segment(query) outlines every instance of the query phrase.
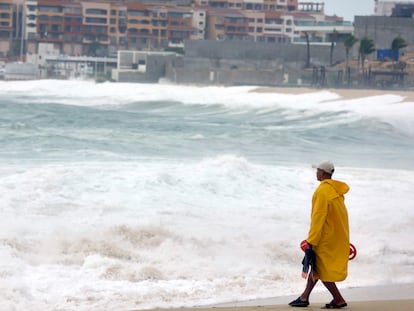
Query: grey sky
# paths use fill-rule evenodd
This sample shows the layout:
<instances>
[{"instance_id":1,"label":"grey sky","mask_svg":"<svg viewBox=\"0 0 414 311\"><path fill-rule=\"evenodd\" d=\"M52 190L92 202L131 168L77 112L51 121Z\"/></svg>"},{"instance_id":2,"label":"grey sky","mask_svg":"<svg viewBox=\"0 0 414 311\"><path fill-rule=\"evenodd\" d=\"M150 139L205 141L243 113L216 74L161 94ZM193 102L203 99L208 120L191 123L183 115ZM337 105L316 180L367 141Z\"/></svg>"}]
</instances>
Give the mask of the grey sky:
<instances>
[{"instance_id":1,"label":"grey sky","mask_svg":"<svg viewBox=\"0 0 414 311\"><path fill-rule=\"evenodd\" d=\"M343 17L348 21L353 21L355 15L374 15L374 0L325 0L323 1L311 1L314 2L325 2L325 13L328 15L335 15Z\"/></svg>"},{"instance_id":2,"label":"grey sky","mask_svg":"<svg viewBox=\"0 0 414 311\"><path fill-rule=\"evenodd\" d=\"M311 2L325 2L325 13L328 15L335 15L343 17L348 21L353 21L355 15L374 15L375 0L313 0ZM399 2L414 3L414 0L381 0L387 2ZM306 2L305 0L301 2Z\"/></svg>"}]
</instances>

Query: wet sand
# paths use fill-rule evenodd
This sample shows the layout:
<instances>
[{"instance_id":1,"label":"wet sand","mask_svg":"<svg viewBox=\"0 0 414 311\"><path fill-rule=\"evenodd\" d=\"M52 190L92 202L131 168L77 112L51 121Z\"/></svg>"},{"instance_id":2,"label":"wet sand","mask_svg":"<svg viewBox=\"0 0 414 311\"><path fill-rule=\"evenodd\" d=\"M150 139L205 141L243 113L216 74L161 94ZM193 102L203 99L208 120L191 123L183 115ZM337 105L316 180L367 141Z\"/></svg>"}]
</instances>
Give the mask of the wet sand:
<instances>
[{"instance_id":1,"label":"wet sand","mask_svg":"<svg viewBox=\"0 0 414 311\"><path fill-rule=\"evenodd\" d=\"M317 88L295 87L260 87L254 90L255 92L268 93L291 94L293 95L298 94L303 94L319 92L324 91L329 91L335 93L339 95L345 99L351 99L367 97L386 95L390 94L399 96L404 97L403 101L408 102L414 102L414 91L390 90L366 89L329 89Z\"/></svg>"},{"instance_id":2,"label":"wet sand","mask_svg":"<svg viewBox=\"0 0 414 311\"><path fill-rule=\"evenodd\" d=\"M414 284L397 284L385 286L361 287L357 287L340 290L349 305L341 310L366 311L414 311L414 299L412 296L414 292ZM241 302L233 302L208 306L164 309L154 309L150 311L160 311L164 310L173 311L267 311L274 310L283 311L306 310L321 310L331 299L331 297L321 284L318 284L310 298L310 306L302 308L295 308L288 306L288 303L299 296L285 296ZM138 309L129 309L132 310L140 310Z\"/></svg>"}]
</instances>

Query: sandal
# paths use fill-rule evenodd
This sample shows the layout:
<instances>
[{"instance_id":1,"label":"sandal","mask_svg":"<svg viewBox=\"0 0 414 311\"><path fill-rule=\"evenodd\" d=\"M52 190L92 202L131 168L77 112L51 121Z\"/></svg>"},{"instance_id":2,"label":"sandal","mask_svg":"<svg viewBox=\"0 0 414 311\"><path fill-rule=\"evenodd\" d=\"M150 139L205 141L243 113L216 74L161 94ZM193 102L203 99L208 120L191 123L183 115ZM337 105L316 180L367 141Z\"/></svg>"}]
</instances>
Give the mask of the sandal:
<instances>
[{"instance_id":1,"label":"sandal","mask_svg":"<svg viewBox=\"0 0 414 311\"><path fill-rule=\"evenodd\" d=\"M302 298L298 297L297 299L290 302L289 305L289 306L296 307L307 307L309 305L309 301L304 301L300 299Z\"/></svg>"},{"instance_id":2,"label":"sandal","mask_svg":"<svg viewBox=\"0 0 414 311\"><path fill-rule=\"evenodd\" d=\"M340 309L346 307L347 307L347 303L339 304L334 303L333 299L330 303L326 304L324 309Z\"/></svg>"}]
</instances>

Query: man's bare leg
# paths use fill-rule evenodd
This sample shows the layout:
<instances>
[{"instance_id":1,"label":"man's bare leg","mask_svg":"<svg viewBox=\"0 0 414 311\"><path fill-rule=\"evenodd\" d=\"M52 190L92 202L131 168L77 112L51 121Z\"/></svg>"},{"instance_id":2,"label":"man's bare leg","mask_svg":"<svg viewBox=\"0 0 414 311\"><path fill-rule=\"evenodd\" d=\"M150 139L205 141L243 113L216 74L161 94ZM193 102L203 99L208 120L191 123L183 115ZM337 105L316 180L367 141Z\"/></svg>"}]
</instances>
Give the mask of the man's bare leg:
<instances>
[{"instance_id":1,"label":"man's bare leg","mask_svg":"<svg viewBox=\"0 0 414 311\"><path fill-rule=\"evenodd\" d=\"M335 283L333 282L323 282L323 283L333 297L333 301L332 301L335 305L340 306L346 304L346 302L339 291Z\"/></svg>"},{"instance_id":2,"label":"man's bare leg","mask_svg":"<svg viewBox=\"0 0 414 311\"><path fill-rule=\"evenodd\" d=\"M303 301L309 301L309 297L314 287L318 281L318 279L314 278L311 273L308 278L306 287L303 293L301 294L300 299Z\"/></svg>"}]
</instances>

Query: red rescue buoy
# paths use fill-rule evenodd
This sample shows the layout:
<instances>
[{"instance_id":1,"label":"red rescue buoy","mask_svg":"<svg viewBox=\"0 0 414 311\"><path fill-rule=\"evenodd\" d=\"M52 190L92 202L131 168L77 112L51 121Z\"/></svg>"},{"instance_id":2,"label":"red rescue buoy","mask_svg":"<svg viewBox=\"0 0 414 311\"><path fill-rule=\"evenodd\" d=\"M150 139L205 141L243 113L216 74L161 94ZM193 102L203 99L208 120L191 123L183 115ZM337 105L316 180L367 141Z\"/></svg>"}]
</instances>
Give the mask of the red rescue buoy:
<instances>
[{"instance_id":1,"label":"red rescue buoy","mask_svg":"<svg viewBox=\"0 0 414 311\"><path fill-rule=\"evenodd\" d=\"M355 246L351 243L350 242L350 247L349 260L353 260L356 256L357 254L357 250Z\"/></svg>"},{"instance_id":2,"label":"red rescue buoy","mask_svg":"<svg viewBox=\"0 0 414 311\"><path fill-rule=\"evenodd\" d=\"M355 246L351 243L350 243L349 260L353 260L356 256L357 254L357 250ZM300 243L300 248L304 251L308 249L309 247L308 241L304 240Z\"/></svg>"}]
</instances>

